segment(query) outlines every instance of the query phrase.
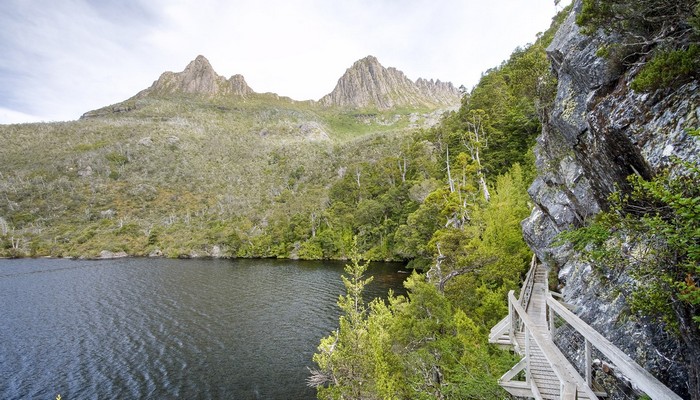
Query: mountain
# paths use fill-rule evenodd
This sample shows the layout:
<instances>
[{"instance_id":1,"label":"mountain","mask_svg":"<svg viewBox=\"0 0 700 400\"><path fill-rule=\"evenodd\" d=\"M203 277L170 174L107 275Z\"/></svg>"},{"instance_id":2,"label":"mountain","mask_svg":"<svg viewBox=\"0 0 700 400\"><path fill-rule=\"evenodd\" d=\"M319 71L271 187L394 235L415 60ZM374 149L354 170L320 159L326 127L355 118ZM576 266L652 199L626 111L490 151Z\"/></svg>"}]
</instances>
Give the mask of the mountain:
<instances>
[{"instance_id":1,"label":"mountain","mask_svg":"<svg viewBox=\"0 0 700 400\"><path fill-rule=\"evenodd\" d=\"M395 69L385 69L374 61L375 71L397 77L383 82L384 92L403 95L394 105L415 103L416 107L388 108L366 110L343 106L325 106L316 101L297 101L271 93L255 93L240 74L228 78L218 75L205 57L199 55L180 72L165 72L147 88L124 101L85 113L77 122L0 126L0 197L6 201L0 202L0 256L44 255L86 257L100 257L103 251L136 255L162 254L171 257L202 255L235 257L274 256L310 258L346 258L347 247L343 241L354 219L347 219L342 207L329 211L329 201L342 196L355 208L359 199L393 190L394 195L408 199L413 175L422 180L441 169L429 166L438 159L433 145L409 145L417 129L436 125L447 106L459 103L451 85L426 79L412 82ZM317 234L335 248L318 253L315 242L302 246ZM416 204L413 200L401 203L407 207L394 217L392 224L402 222ZM378 208L357 211L368 217L363 226L372 223ZM291 226L307 226L291 236L279 232ZM414 190L417 194L433 186L429 183ZM397 259L388 251L377 259ZM63 194L71 192L74 196L68 201ZM399 164L397 150L405 155ZM416 153L416 162L410 161L410 153Z\"/></svg>"},{"instance_id":2,"label":"mountain","mask_svg":"<svg viewBox=\"0 0 700 400\"><path fill-rule=\"evenodd\" d=\"M187 66L182 72L176 73L168 71L163 73L151 86L137 94L136 97L145 97L153 94L162 95L181 93L198 94L209 96L222 95L244 96L255 93L247 84L243 76L237 74L227 79L217 74L207 59L203 56L199 55L191 62Z\"/></svg>"},{"instance_id":3,"label":"mountain","mask_svg":"<svg viewBox=\"0 0 700 400\"><path fill-rule=\"evenodd\" d=\"M373 56L368 56L352 64L338 81L336 86L332 92L319 100L321 104L328 107L370 108L375 107L382 110L405 106L420 107L451 106L459 103L460 93L451 83L424 79L420 78L415 82L406 77L404 73L392 67L386 68L380 64L377 58Z\"/></svg>"},{"instance_id":4,"label":"mountain","mask_svg":"<svg viewBox=\"0 0 700 400\"><path fill-rule=\"evenodd\" d=\"M397 69L383 67L375 57L369 56L354 63L338 81L335 89L318 101L297 101L271 93L257 93L249 86L242 75L236 74L227 79L216 73L209 61L200 54L180 72L165 71L151 86L122 102L87 112L80 118L90 118L121 115L128 112L132 116L152 116L163 113L163 106L167 110L180 107L183 97L197 98L197 105L207 108L215 104L221 109L241 109L232 105L255 98L258 106L277 108L282 106L317 114L310 119L315 121L329 116L333 123L339 123L343 126L372 123L383 126L402 126L411 128L434 125L445 109L452 109L459 105L461 94L452 83L420 78L414 82ZM360 108L379 111L386 115L359 113L352 111ZM403 116L397 117L395 108L402 108ZM345 114L338 120L338 113ZM191 101L187 107L193 107ZM154 102L160 102L156 107Z\"/></svg>"}]
</instances>

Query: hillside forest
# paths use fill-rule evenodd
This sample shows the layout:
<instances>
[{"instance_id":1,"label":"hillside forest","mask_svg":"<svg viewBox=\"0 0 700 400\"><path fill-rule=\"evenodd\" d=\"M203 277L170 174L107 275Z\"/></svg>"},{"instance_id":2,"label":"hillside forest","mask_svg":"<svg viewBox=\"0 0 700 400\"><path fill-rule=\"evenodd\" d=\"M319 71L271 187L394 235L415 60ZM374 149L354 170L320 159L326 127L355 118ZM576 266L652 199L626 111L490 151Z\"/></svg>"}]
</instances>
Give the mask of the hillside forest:
<instances>
[{"instance_id":1,"label":"hillside forest","mask_svg":"<svg viewBox=\"0 0 700 400\"><path fill-rule=\"evenodd\" d=\"M528 152L553 100L555 80L549 73L544 51L561 17L532 45L516 50L506 62L484 74L478 85L464 98L460 110L446 116L438 127L416 134L410 145L426 143L438 150L430 177L436 186L395 231L393 246L399 254L427 273L413 273L407 281L408 295L365 302L360 294L369 280L363 277L367 267L356 254L346 268L345 282L346 294L337 301L342 313L338 329L322 340L314 359L318 367L310 372L309 384L318 387L318 398L411 399L488 399L509 398L496 381L515 361L510 354L486 346L487 331L506 313L506 291L517 288L531 255L521 239L519 222L530 212L526 188L533 175L532 159ZM559 245L570 244L599 270L630 271L638 287L630 294L630 316L663 320L665 333L681 337L688 356L690 398L698 398L697 357L699 330L697 273L698 269L698 164L675 160L676 174L664 170L648 181L637 174L629 177L629 186L611 194L608 208L579 228L559 236ZM599 56L609 58L618 68L637 68L629 87L640 93L658 90L670 91L697 76L700 4L693 1L584 0L577 22L586 34L598 31L617 36L618 43L598 50ZM357 235L359 253L378 250L367 247L362 235ZM625 252L625 245L648 254L637 259ZM698 138L697 128L687 133Z\"/></svg>"},{"instance_id":2,"label":"hillside forest","mask_svg":"<svg viewBox=\"0 0 700 400\"><path fill-rule=\"evenodd\" d=\"M534 43L515 50L507 61L484 73L478 85L463 96L459 109L443 114L437 126L418 128L415 121L432 117L429 110L329 110L269 94L249 95L245 101L189 96L152 97L111 107L117 111L73 122L3 126L0 130L5 145L0 150L0 256L98 257L105 252L138 256L195 257L270 257L304 259L351 259L348 295L339 302L346 316L340 319L340 329L322 342L315 360L319 367L310 378L321 398L504 398L496 378L512 365L512 355L486 345L486 331L506 313L506 293L518 286L531 257L520 231L520 222L531 210L526 189L534 174L532 148L556 86L544 51L566 11ZM416 271L408 280L409 297L363 303L362 260L404 261Z\"/></svg>"}]
</instances>

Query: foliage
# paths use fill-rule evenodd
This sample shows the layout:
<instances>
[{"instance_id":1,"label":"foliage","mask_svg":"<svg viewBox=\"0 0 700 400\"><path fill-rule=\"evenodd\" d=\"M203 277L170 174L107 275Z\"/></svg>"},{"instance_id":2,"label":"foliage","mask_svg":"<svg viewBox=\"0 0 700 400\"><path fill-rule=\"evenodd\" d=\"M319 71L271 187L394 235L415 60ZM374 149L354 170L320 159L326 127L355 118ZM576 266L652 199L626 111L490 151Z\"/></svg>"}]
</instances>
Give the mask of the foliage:
<instances>
[{"instance_id":1,"label":"foliage","mask_svg":"<svg viewBox=\"0 0 700 400\"><path fill-rule=\"evenodd\" d=\"M697 74L700 69L700 45L696 44L692 44L686 49L676 50L658 53L653 59L646 63L639 73L634 79L631 84L632 89L639 91L651 91L656 89L670 87L686 82Z\"/></svg>"},{"instance_id":2,"label":"foliage","mask_svg":"<svg viewBox=\"0 0 700 400\"><path fill-rule=\"evenodd\" d=\"M681 36L688 33L688 21L693 15L697 6L697 2L693 0L583 0L582 10L577 16L576 22L584 28L584 32L593 33L598 29L602 29L608 32L614 32L632 35L649 41L660 40L668 35Z\"/></svg>"},{"instance_id":3,"label":"foliage","mask_svg":"<svg viewBox=\"0 0 700 400\"><path fill-rule=\"evenodd\" d=\"M633 190L627 194L616 193L611 197L612 207L610 211L602 213L591 225L562 235L564 240L571 240L576 249L585 251L592 261L629 269L633 276L639 279L632 302L636 309L646 314L662 314L668 322L678 323L672 304L679 301L692 309L700 305L699 271L700 259L700 191L697 186L700 181L700 167L687 164L688 173L672 175L668 172L660 174L650 181L645 181L636 175L629 178ZM694 320L700 324L697 315Z\"/></svg>"},{"instance_id":4,"label":"foliage","mask_svg":"<svg viewBox=\"0 0 700 400\"><path fill-rule=\"evenodd\" d=\"M577 23L581 26L584 33L593 34L600 30L608 34L616 35L614 43L600 48L597 54L611 60L613 64L630 65L638 61L644 66L632 83L632 89L640 91L648 91L665 88L684 83L696 75L700 64L700 52L698 48L700 37L700 3L694 0L584 0L581 12L577 16Z\"/></svg>"},{"instance_id":5,"label":"foliage","mask_svg":"<svg viewBox=\"0 0 700 400\"><path fill-rule=\"evenodd\" d=\"M374 381L371 366L366 363L368 356L367 352L372 349L366 344L370 340L366 304L362 295L365 286L370 282L372 278L363 278L370 262L362 263L355 247L350 262L345 266L345 274L342 278L346 291L346 295L340 297L337 303L342 312L339 321L339 328L328 337L322 339L318 353L314 355L314 361L318 364L320 369L314 372L309 382L318 387L318 397L322 399L358 398L371 398L370 394L373 390L371 385ZM323 386L327 383L331 385Z\"/></svg>"},{"instance_id":6,"label":"foliage","mask_svg":"<svg viewBox=\"0 0 700 400\"><path fill-rule=\"evenodd\" d=\"M338 172L369 154L362 168L371 169L381 160L377 174L389 173L395 183L400 178L399 167L391 158L393 148L413 139L403 125L360 120L345 110L319 109L302 102L286 101L258 94L241 101L233 99L163 98L138 99L131 111L64 123L11 125L1 126L0 169L0 215L11 234L0 241L0 256L98 256L102 250L118 249L133 255L163 254L172 258L217 254L224 256L326 258L347 258L348 238L362 230L368 234L363 239L369 246L375 238L390 236L384 231L346 224L331 228L327 212L328 190L338 181ZM377 120L408 120L408 113L425 110L394 110L374 113ZM341 132L331 130L326 123L340 114L349 116L348 129ZM405 211L383 205L375 210L399 213L397 219L408 214L417 203L404 200ZM381 174L367 183L377 185L368 192L379 194L389 182L383 183ZM385 203L408 196L395 190L384 197ZM392 259L391 242L384 239L382 257ZM345 221L350 221L357 210L351 209Z\"/></svg>"},{"instance_id":7,"label":"foliage","mask_svg":"<svg viewBox=\"0 0 700 400\"><path fill-rule=\"evenodd\" d=\"M627 193L614 193L611 199L611 209L599 215L593 223L586 227L566 234L563 238L572 240L575 248L584 250L590 261L601 268L612 268L627 272L634 280L628 300L633 310L644 316L662 319L669 330L679 335L688 367L691 396L696 397L700 392L700 387L696 385L698 374L697 363L700 353L700 165L679 162L674 172L666 171L647 181L636 175L630 177L631 191Z\"/></svg>"},{"instance_id":8,"label":"foliage","mask_svg":"<svg viewBox=\"0 0 700 400\"><path fill-rule=\"evenodd\" d=\"M462 398L489 399L506 398L496 379L511 366L514 360L510 354L494 350L485 343L488 329L507 312L505 298L507 291L515 288L524 272L530 255L520 233L520 221L529 210L521 168L516 164L509 173L498 178L490 202L471 206L469 225L439 229L434 233L428 248L434 248L438 243L448 261L442 261L440 273L463 272L452 279L443 283L443 277L433 271L427 274L413 273L405 283L409 292L408 297L390 297L388 304L374 299L367 308L361 301L362 271L355 261L347 272L352 278L344 278L347 294L339 302L342 312L338 330L322 340L314 359L320 369L313 372L310 382L318 388L318 398L417 398ZM451 215L440 211L451 208L450 202L440 201L441 196L431 195L424 202L439 215ZM437 193L446 193L444 189L437 189Z\"/></svg>"}]
</instances>

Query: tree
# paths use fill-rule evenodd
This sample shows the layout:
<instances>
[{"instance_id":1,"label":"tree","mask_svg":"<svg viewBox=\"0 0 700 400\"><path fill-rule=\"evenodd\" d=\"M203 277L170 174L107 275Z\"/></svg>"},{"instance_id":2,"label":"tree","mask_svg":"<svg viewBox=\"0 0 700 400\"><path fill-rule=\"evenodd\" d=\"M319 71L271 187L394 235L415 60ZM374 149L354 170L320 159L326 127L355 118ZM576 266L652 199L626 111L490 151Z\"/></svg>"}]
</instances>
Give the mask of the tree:
<instances>
[{"instance_id":1,"label":"tree","mask_svg":"<svg viewBox=\"0 0 700 400\"><path fill-rule=\"evenodd\" d=\"M472 160L475 164L477 177L484 200L488 203L490 196L485 177L484 170L481 160L481 151L488 146L488 137L486 127L485 129L486 119L484 110L471 110L469 114L469 118L467 122L468 128L465 133L464 144L468 150Z\"/></svg>"},{"instance_id":2,"label":"tree","mask_svg":"<svg viewBox=\"0 0 700 400\"><path fill-rule=\"evenodd\" d=\"M356 244L351 257L351 263L345 266L345 274L342 278L346 291L346 295L341 295L337 303L342 311L339 321L339 328L329 336L322 339L318 348L319 352L313 355L314 362L319 366L319 370L312 370L310 376L307 381L309 386L317 387L319 399L333 399L348 398L355 399L375 398L371 393L371 384L373 380L372 368L369 363L367 340L369 340L368 333L367 310L362 294L365 287L373 279L363 277L370 262L361 263Z\"/></svg>"}]
</instances>

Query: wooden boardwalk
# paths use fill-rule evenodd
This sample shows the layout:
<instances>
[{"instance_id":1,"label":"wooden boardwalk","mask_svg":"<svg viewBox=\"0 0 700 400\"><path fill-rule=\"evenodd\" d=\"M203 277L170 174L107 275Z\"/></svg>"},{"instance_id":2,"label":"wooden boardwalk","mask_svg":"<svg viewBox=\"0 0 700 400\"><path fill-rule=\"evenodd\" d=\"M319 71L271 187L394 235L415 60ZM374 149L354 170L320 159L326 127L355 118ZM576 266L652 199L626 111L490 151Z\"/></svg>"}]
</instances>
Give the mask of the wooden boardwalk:
<instances>
[{"instance_id":1,"label":"wooden boardwalk","mask_svg":"<svg viewBox=\"0 0 700 400\"><path fill-rule=\"evenodd\" d=\"M509 348L524 357L499 380L499 384L514 396L541 399L587 399L592 400L607 396L604 392L594 392L592 386L591 349L594 347L610 360L630 381L645 392L653 399L681 399L676 394L662 384L589 326L582 321L552 297L548 290L547 271L542 265L538 265L534 258L520 294L520 298L516 299L513 292L509 293L509 315L492 328L489 341L503 348ZM552 341L555 315L573 327L585 340L584 360L585 376L581 376Z\"/></svg>"}]
</instances>

